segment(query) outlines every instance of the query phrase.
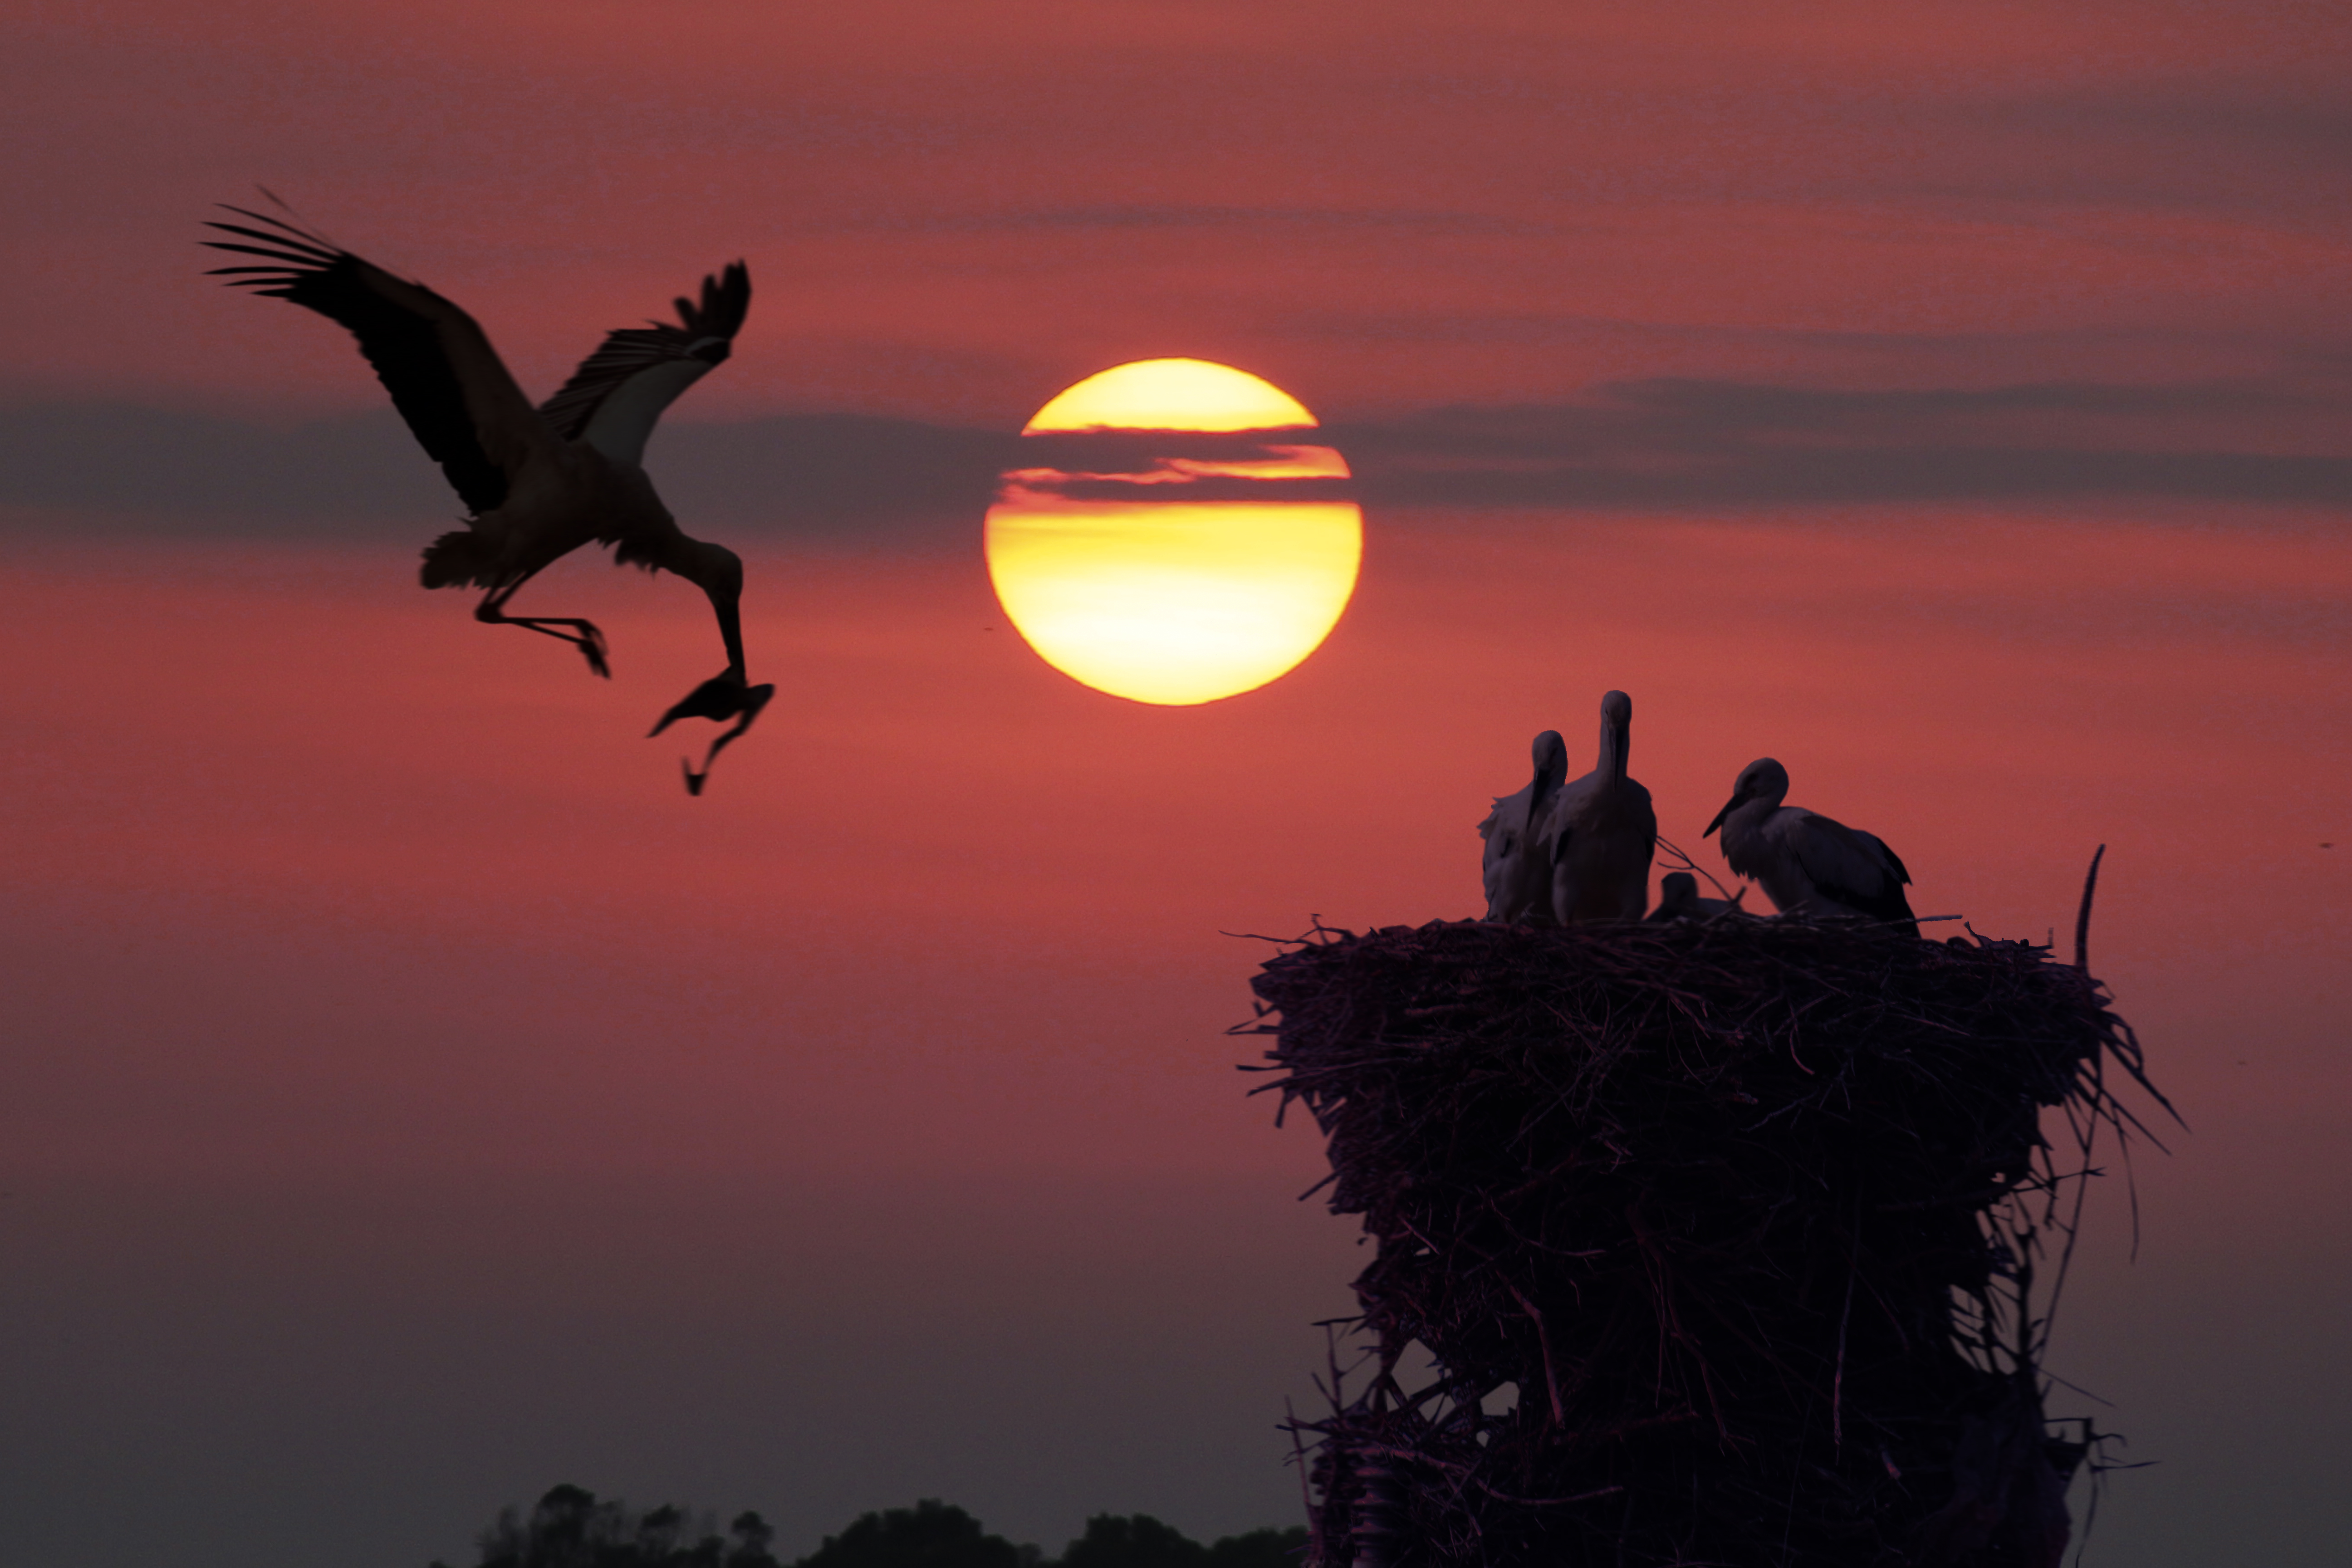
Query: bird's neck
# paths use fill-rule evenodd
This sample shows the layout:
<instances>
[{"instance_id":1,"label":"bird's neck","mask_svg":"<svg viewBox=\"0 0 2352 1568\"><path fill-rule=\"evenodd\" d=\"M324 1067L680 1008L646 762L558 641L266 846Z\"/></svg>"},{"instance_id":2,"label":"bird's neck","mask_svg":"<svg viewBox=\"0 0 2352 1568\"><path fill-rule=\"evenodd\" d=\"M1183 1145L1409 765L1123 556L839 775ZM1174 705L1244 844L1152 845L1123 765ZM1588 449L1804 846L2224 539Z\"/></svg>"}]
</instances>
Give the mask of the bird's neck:
<instances>
[{"instance_id":1,"label":"bird's neck","mask_svg":"<svg viewBox=\"0 0 2352 1568\"><path fill-rule=\"evenodd\" d=\"M748 679L737 598L730 595L723 600L714 593L711 598L730 663L729 668L740 680Z\"/></svg>"},{"instance_id":2,"label":"bird's neck","mask_svg":"<svg viewBox=\"0 0 2352 1568\"><path fill-rule=\"evenodd\" d=\"M660 547L656 565L700 586L710 601L725 646L731 670L740 679L747 674L739 609L742 575L740 559L726 548L693 539L674 529Z\"/></svg>"},{"instance_id":3,"label":"bird's neck","mask_svg":"<svg viewBox=\"0 0 2352 1568\"><path fill-rule=\"evenodd\" d=\"M1764 828L1780 808L1781 796L1763 795L1745 801L1725 816L1721 831L1722 842L1727 859L1745 876L1750 851L1760 847Z\"/></svg>"},{"instance_id":4,"label":"bird's neck","mask_svg":"<svg viewBox=\"0 0 2352 1568\"><path fill-rule=\"evenodd\" d=\"M1604 722L1601 728L1596 773L1603 788L1612 790L1625 782L1629 763L1630 736L1613 726Z\"/></svg>"}]
</instances>

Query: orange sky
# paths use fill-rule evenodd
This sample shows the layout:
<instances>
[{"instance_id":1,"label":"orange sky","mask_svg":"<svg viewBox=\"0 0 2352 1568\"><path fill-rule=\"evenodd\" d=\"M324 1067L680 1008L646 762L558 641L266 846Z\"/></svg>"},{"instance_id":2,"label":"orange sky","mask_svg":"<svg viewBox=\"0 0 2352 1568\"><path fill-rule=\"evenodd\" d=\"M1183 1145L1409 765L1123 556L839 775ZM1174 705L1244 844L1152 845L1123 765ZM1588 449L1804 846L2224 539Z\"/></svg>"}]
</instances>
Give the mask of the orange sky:
<instances>
[{"instance_id":1,"label":"orange sky","mask_svg":"<svg viewBox=\"0 0 2352 1568\"><path fill-rule=\"evenodd\" d=\"M1012 422L1081 375L1125 359L1189 353L1260 370L1330 419L1397 405L1559 397L1611 377L1698 373L1894 384L2342 374L2347 29L2329 5L2113 4L1523 7L1337 4L1029 5L1015 16L902 0L823 18L734 0L360 8L306 0L100 0L16 12L0 28L21 286L47 304L15 334L11 368L32 385L281 403L292 390L365 404L331 333L256 326L257 306L196 281L185 243L195 209L267 183L349 246L425 278L479 312L532 386L551 384L605 323L631 321L722 259L750 255L761 296L730 374L696 394L701 414L837 407Z\"/></svg>"},{"instance_id":2,"label":"orange sky","mask_svg":"<svg viewBox=\"0 0 2352 1568\"><path fill-rule=\"evenodd\" d=\"M2127 1268L2120 1209L2099 1215L2057 1354L2159 1469L2116 1479L2092 1562L2317 1567L2341 1550L2352 1160L2342 1152L2348 542L2346 28L2327 5L1505 6L860 5L832 20L747 3L352 6L157 3L43 5L0 19L18 308L0 359L0 691L1 863L0 1333L34 1351L0 1373L0 1511L45 1568L416 1566L553 1482L771 1514L795 1552L861 1510L938 1494L1054 1551L1095 1510L1150 1510L1201 1536L1296 1517L1273 1422L1305 1383L1359 1253L1312 1204L1315 1140L1240 1096L1251 943L1218 934L1460 917L1479 906L1475 826L1545 726L1589 747L1602 689L1635 698L1633 768L1686 847L1754 755L1789 763L1797 799L1885 835L1917 874L1915 906L2006 935L2065 929L2092 846L2110 844L2093 952L2195 1131L2137 1165L2146 1241ZM569 563L527 596L613 634L615 681L414 587L414 552L456 509L331 325L202 279L197 220L264 181L345 242L477 310L533 391L723 260L747 256L759 290L735 358L682 403L648 459L686 524L745 553L752 671L780 696L695 802L646 725L713 662L707 615L677 584ZM1226 704L1148 709L1087 691L1037 662L1000 619L978 552L989 479L1023 419L1079 375L1155 354L1234 362L1297 395L1363 480L1363 586L1329 644L1284 681Z\"/></svg>"},{"instance_id":3,"label":"orange sky","mask_svg":"<svg viewBox=\"0 0 2352 1568\"><path fill-rule=\"evenodd\" d=\"M1157 710L1084 691L1011 640L974 560L756 555L751 637L786 689L691 810L639 722L708 660L701 616L671 587L582 563L547 589L617 629L614 686L404 587L397 553L274 546L36 551L0 587L10 662L63 677L11 690L10 995L33 1040L7 1132L21 1227L53 1284L19 1292L37 1326L94 1292L109 1309L71 1342L227 1419L238 1440L198 1456L161 1416L127 1434L118 1395L35 1382L89 1458L169 1469L197 1494L415 1466L423 1492L351 1500L397 1553L455 1542L482 1489L520 1496L557 1471L598 1486L760 1501L805 1535L904 1495L946 1491L1011 1530L1049 1539L1094 1508L1153 1509L1206 1532L1284 1515L1287 1481L1267 1426L1350 1268L1345 1229L1289 1201L1314 1178L1311 1137L1274 1133L1231 1069L1255 946L1217 933L1465 916L1477 907L1475 822L1546 722L1572 735L1606 685L1636 694L1634 766L1686 845L1754 752L1790 760L1800 797L1883 832L1917 871L1916 907L2020 935L2066 924L2089 847L2111 844L2094 948L2197 1134L2138 1167L2149 1240L2126 1271L2121 1214L2104 1215L2062 1346L2141 1445L2237 1490L2129 1489L2101 1527L2134 1543L2307 1502L2239 1451L2322 1395L2277 1354L2323 1329L2295 1300L2231 1296L2341 1264L2311 1241L2352 1198L2336 1129L2346 894L2334 868L2347 733L2339 668L2352 552L2334 529L2275 516L2202 529L1954 513L1802 519L1399 518L1375 537L1361 595L1332 642L1290 679L1233 703ZM938 1378L949 1388L922 1444L871 1429L865 1402ZM2220 1296L2259 1316L2176 1366L2158 1332ZM649 1437L632 1410L709 1399L727 1439ZM367 1425L293 1468L283 1428L333 1409ZM581 1414L562 1366L612 1363L619 1388ZM1136 1387L1171 1400L1172 1432L1127 1438ZM196 1310L224 1363L173 1355ZM1051 1463L1014 1462L974 1432L1045 1444ZM2284 1180L2302 1217L2247 1218ZM474 1428L476 1400L532 1410Z\"/></svg>"}]
</instances>

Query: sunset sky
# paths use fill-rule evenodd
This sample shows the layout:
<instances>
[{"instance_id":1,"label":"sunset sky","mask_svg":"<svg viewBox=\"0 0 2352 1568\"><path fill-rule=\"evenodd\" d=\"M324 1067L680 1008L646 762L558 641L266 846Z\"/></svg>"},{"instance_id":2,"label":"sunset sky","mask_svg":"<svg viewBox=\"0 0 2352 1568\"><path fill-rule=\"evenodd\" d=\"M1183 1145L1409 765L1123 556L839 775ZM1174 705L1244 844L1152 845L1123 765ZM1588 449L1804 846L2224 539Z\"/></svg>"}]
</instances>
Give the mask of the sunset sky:
<instances>
[{"instance_id":1,"label":"sunset sky","mask_svg":"<svg viewBox=\"0 0 2352 1568\"><path fill-rule=\"evenodd\" d=\"M1320 1173L1314 1130L1244 1097L1254 933L1462 918L1481 909L1475 825L1550 727L1587 767L1602 690L1635 699L1632 769L1689 849L1747 761L1779 756L1805 804L1885 836L1915 872L1914 907L2002 936L2064 932L2094 846L2110 846L2091 952L2190 1128L2137 1153L2137 1259L2117 1168L2060 1314L2052 1408L2126 1433L2088 1560L2135 1568L2332 1565L2352 1524L2352 1151L2345 1142L2352 795L2352 26L2336 5L1997 5L775 4L759 1L33 4L0 16L12 319L0 356L1 703L0 1500L9 1568L418 1568L552 1484L769 1516L793 1553L866 1510L940 1496L1054 1552L1095 1511L1150 1512L1201 1538L1301 1517L1281 1436L1364 1253L1304 1191ZM717 663L707 611L685 584L570 560L518 604L605 626L615 679L415 586L415 553L460 510L335 326L204 278L199 223L264 184L336 240L471 310L536 397L594 345L740 255L756 290L734 357L674 408L646 461L684 526L744 554L751 674L780 695L695 801L650 721ZM1200 708L1149 708L1081 688L1024 647L989 590L980 524L1024 420L1084 375L1160 355L1236 364L1300 398L1357 476L1366 521L1358 595L1321 651L1265 689Z\"/></svg>"}]
</instances>

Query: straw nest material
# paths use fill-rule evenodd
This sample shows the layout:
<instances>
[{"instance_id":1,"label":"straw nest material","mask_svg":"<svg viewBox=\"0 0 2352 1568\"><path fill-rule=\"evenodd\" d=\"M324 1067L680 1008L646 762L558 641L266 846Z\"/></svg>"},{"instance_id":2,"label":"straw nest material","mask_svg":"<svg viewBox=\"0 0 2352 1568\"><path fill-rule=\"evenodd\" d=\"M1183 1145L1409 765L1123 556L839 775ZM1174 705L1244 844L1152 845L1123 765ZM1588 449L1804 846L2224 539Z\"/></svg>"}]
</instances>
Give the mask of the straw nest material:
<instances>
[{"instance_id":1,"label":"straw nest material","mask_svg":"<svg viewBox=\"0 0 2352 1568\"><path fill-rule=\"evenodd\" d=\"M2085 1446L2049 1436L2037 1363L2047 1316L2032 1280L2051 1238L2067 1239L2095 1136L2137 1125L2110 1090L2125 1076L2146 1085L2138 1046L2094 979L2035 945L1979 938L1925 941L1859 927L1729 917L1706 921L1551 928L1450 921L1356 934L1322 928L1266 963L1254 983L1278 1091L1309 1109L1328 1137L1333 1212L1360 1215L1378 1252L1355 1283L1367 1355L1348 1388L1333 1359L1330 1415L1293 1424L1311 1442L1318 1568L1427 1568L1466 1563L1584 1565L2007 1564L2055 1568L2069 1533L2064 1491ZM2055 1147L2041 1132L2043 1108L2059 1108L2073 1133Z\"/></svg>"}]
</instances>

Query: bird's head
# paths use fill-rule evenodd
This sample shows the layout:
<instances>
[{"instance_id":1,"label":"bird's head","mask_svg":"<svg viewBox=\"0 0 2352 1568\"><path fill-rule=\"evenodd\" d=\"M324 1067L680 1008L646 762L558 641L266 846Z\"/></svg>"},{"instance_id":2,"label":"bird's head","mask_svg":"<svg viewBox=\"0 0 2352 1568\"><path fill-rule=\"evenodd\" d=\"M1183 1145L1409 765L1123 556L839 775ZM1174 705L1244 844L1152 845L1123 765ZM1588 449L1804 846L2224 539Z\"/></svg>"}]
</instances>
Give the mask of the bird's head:
<instances>
[{"instance_id":1,"label":"bird's head","mask_svg":"<svg viewBox=\"0 0 2352 1568\"><path fill-rule=\"evenodd\" d=\"M1776 806L1786 797L1790 785L1789 776L1784 767L1774 759L1762 757L1743 769L1736 781L1733 795L1705 830L1703 837L1712 836L1733 811L1752 800L1766 799Z\"/></svg>"},{"instance_id":2,"label":"bird's head","mask_svg":"<svg viewBox=\"0 0 2352 1568\"><path fill-rule=\"evenodd\" d=\"M1601 705L1601 723L1600 754L1604 768L1614 782L1622 782L1626 773L1630 750L1630 728L1633 708L1630 697L1619 689L1605 693Z\"/></svg>"},{"instance_id":3,"label":"bird's head","mask_svg":"<svg viewBox=\"0 0 2352 1568\"><path fill-rule=\"evenodd\" d=\"M656 736L680 719L701 718L721 722L765 704L766 695L772 695L773 687L749 688L740 671L732 668L701 683L662 715L646 738Z\"/></svg>"},{"instance_id":4,"label":"bird's head","mask_svg":"<svg viewBox=\"0 0 2352 1568\"><path fill-rule=\"evenodd\" d=\"M1528 816L1531 824L1538 817L1542 809L1566 781L1569 764L1565 742L1558 731L1548 730L1536 736L1531 742L1531 758L1534 771L1531 782Z\"/></svg>"},{"instance_id":5,"label":"bird's head","mask_svg":"<svg viewBox=\"0 0 2352 1568\"><path fill-rule=\"evenodd\" d=\"M702 770L698 773L688 759L682 762L688 792L694 795L701 795L711 765L719 752L747 731L775 694L774 684L748 685L739 667L732 667L697 687L659 719L647 736L657 736L672 723L682 718L703 718L721 722L733 718L735 726L714 739L706 755Z\"/></svg>"}]
</instances>

